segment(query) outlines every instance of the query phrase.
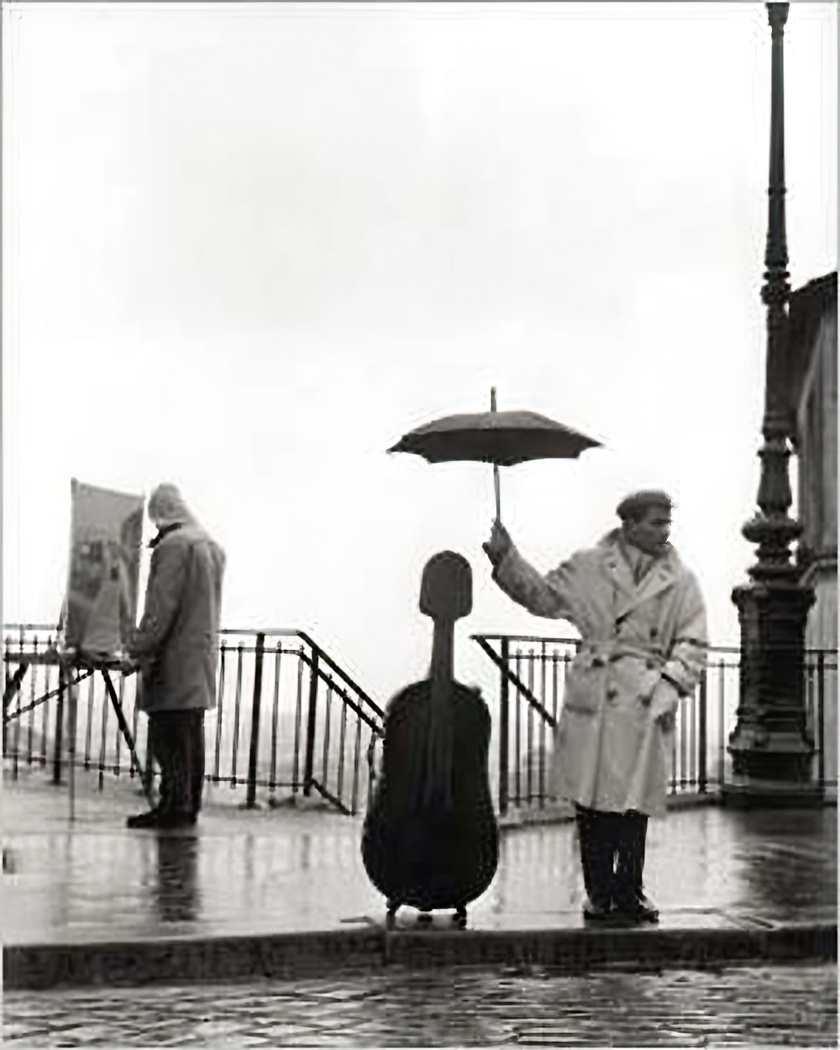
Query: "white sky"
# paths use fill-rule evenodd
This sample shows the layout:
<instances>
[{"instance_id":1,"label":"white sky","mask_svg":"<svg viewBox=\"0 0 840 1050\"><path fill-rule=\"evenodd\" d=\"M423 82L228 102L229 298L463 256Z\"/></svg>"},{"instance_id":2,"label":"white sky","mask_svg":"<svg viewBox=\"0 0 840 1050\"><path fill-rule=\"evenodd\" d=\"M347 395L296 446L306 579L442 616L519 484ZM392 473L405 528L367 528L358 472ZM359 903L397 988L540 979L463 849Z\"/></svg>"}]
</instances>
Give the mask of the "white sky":
<instances>
[{"instance_id":1,"label":"white sky","mask_svg":"<svg viewBox=\"0 0 840 1050\"><path fill-rule=\"evenodd\" d=\"M4 7L4 621L56 619L66 574L70 479L147 494L159 480L174 480L229 554L223 617L227 626L294 626L311 630L381 698L426 673L432 625L417 610L420 571L429 555L448 547L471 559L475 584L473 616L459 625L456 674L492 686L496 677L466 635L480 631L565 634L563 625L530 617L494 588L481 547L493 515L492 470L477 464L436 465L384 452L407 430L438 415L486 409L495 383L501 408L531 408L590 433L607 445L573 462L536 463L502 471L502 516L525 555L544 570L613 527L618 498L641 484L667 487L678 500L673 540L704 585L715 643L738 644L737 619L729 595L755 557L739 530L755 509L763 397L764 313L760 298L765 240L771 37L763 3L555 4L10 4ZM785 35L789 266L794 287L836 268L837 14L833 3L793 3Z\"/></svg>"}]
</instances>

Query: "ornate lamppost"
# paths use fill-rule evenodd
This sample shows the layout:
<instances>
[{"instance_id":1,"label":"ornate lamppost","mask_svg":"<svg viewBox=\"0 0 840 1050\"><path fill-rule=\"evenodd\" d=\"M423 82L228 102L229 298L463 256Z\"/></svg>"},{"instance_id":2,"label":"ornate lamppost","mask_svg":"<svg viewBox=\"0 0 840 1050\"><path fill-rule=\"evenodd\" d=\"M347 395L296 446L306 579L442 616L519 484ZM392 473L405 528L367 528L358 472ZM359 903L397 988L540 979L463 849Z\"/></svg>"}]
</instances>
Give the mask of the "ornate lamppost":
<instances>
[{"instance_id":1,"label":"ornate lamppost","mask_svg":"<svg viewBox=\"0 0 840 1050\"><path fill-rule=\"evenodd\" d=\"M735 588L731 598L738 608L741 629L740 696L736 728L731 734L728 748L733 762L733 783L724 789L727 803L744 805L809 805L819 801L819 789L812 783L811 764L814 746L807 733L804 697L804 637L807 614L814 601L813 591L800 585L801 569L791 562L790 544L801 534L801 525L788 515L792 501L788 462L795 421L788 399L788 302L790 294L785 218L783 34L790 4L770 2L767 7L772 34L772 81L768 229L762 299L767 309L767 347L765 404L760 484L757 499L759 511L742 529L744 537L758 545L757 562L749 571L752 583Z\"/></svg>"}]
</instances>

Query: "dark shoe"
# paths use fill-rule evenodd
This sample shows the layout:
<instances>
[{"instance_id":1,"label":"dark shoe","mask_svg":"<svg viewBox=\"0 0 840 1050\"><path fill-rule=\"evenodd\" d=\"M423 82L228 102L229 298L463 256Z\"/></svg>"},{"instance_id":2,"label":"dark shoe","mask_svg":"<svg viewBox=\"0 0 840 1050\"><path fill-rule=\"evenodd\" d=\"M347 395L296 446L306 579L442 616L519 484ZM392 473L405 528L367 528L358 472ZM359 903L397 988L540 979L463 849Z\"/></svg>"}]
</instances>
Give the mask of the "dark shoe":
<instances>
[{"instance_id":1,"label":"dark shoe","mask_svg":"<svg viewBox=\"0 0 840 1050\"><path fill-rule=\"evenodd\" d=\"M158 809L145 813L127 818L127 827L135 829L147 829L151 828L170 829L182 828L195 825L197 818L196 814L190 815L162 813Z\"/></svg>"},{"instance_id":2,"label":"dark shoe","mask_svg":"<svg viewBox=\"0 0 840 1050\"><path fill-rule=\"evenodd\" d=\"M588 897L583 907L583 914L585 919L589 921L602 921L610 918L612 913L609 905L605 905L594 901Z\"/></svg>"},{"instance_id":3,"label":"dark shoe","mask_svg":"<svg viewBox=\"0 0 840 1050\"><path fill-rule=\"evenodd\" d=\"M659 911L650 899L642 894L630 906L618 906L614 913L617 918L632 922L641 923L647 922L656 924L659 920Z\"/></svg>"},{"instance_id":4,"label":"dark shoe","mask_svg":"<svg viewBox=\"0 0 840 1050\"><path fill-rule=\"evenodd\" d=\"M129 817L126 822L127 827L132 829L143 828L152 828L160 826L160 815L156 809L152 811Z\"/></svg>"},{"instance_id":5,"label":"dark shoe","mask_svg":"<svg viewBox=\"0 0 840 1050\"><path fill-rule=\"evenodd\" d=\"M653 923L657 923L659 919L659 912L653 902L642 893L638 898L635 911L637 918L641 921L645 921Z\"/></svg>"}]
</instances>

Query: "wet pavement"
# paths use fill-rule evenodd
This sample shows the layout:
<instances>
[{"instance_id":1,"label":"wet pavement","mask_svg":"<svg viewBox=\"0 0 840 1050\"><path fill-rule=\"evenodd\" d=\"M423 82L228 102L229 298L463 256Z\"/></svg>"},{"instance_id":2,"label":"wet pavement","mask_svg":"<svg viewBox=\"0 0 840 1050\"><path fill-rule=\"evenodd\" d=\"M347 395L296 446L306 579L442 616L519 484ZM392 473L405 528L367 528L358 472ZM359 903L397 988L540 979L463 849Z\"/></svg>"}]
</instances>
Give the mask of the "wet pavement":
<instances>
[{"instance_id":1,"label":"wet pavement","mask_svg":"<svg viewBox=\"0 0 840 1050\"><path fill-rule=\"evenodd\" d=\"M468 931L453 931L446 915L436 915L433 930L417 931L414 911L403 909L396 933L384 932L384 902L367 880L360 858L361 821L310 807L243 810L239 793L213 788L197 828L188 833L127 830L124 817L145 807L135 782L108 782L100 794L94 776L79 775L75 821L69 822L67 788L53 788L39 770L5 782L0 805L5 856L0 912L4 944L3 1038L14 1046L472 1046L477 1045L674 1046L837 1045L836 903L837 811L730 811L713 805L683 809L650 824L646 870L648 891L662 908L661 926L615 932L586 930L580 917L582 890L574 825L566 823L506 829L502 834L499 869L490 890L470 908ZM814 952L814 930L834 951Z\"/></svg>"},{"instance_id":2,"label":"wet pavement","mask_svg":"<svg viewBox=\"0 0 840 1050\"><path fill-rule=\"evenodd\" d=\"M128 831L124 817L144 808L135 783L124 780L97 792L94 777L79 776L75 821L68 821L67 788L54 788L35 771L17 782L5 779L0 815L8 864L3 876L0 921L6 946L199 936L206 937L359 929L382 924L385 903L366 878L360 855L361 820L333 813L287 808L247 811L232 803L229 788L211 790L197 828L188 832ZM681 810L649 824L645 888L662 909L661 929L770 928L790 923L836 923L837 812L834 808L812 811L731 811L714 805ZM491 888L469 908L469 927L485 931L581 929L582 890L574 825L564 823L505 830L502 835L499 868ZM413 925L416 912L401 911L401 925Z\"/></svg>"},{"instance_id":3,"label":"wet pavement","mask_svg":"<svg viewBox=\"0 0 840 1050\"><path fill-rule=\"evenodd\" d=\"M800 1046L837 1046L837 971L834 965L726 968L717 972L668 971L662 974L606 973L562 977L540 970L451 970L419 974L395 967L386 974L276 983L256 982L172 988L111 989L7 993L4 999L4 1039L14 1047L155 1046L577 1046L654 1046L687 1047L795 1045Z\"/></svg>"}]
</instances>

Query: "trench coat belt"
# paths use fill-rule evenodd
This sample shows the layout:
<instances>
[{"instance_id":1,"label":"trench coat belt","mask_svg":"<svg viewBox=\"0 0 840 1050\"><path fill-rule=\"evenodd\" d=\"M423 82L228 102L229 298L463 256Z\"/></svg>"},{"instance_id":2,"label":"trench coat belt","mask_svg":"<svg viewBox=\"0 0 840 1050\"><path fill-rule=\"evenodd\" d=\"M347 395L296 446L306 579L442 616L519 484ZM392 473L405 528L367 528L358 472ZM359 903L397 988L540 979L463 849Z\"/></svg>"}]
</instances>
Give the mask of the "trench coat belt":
<instances>
[{"instance_id":1,"label":"trench coat belt","mask_svg":"<svg viewBox=\"0 0 840 1050\"><path fill-rule=\"evenodd\" d=\"M633 645L609 639L604 640L588 640L582 643L580 653L590 655L592 665L601 666L625 657L637 658L647 662L649 669L664 667L666 661L661 649L654 646L645 646L641 644Z\"/></svg>"}]
</instances>

